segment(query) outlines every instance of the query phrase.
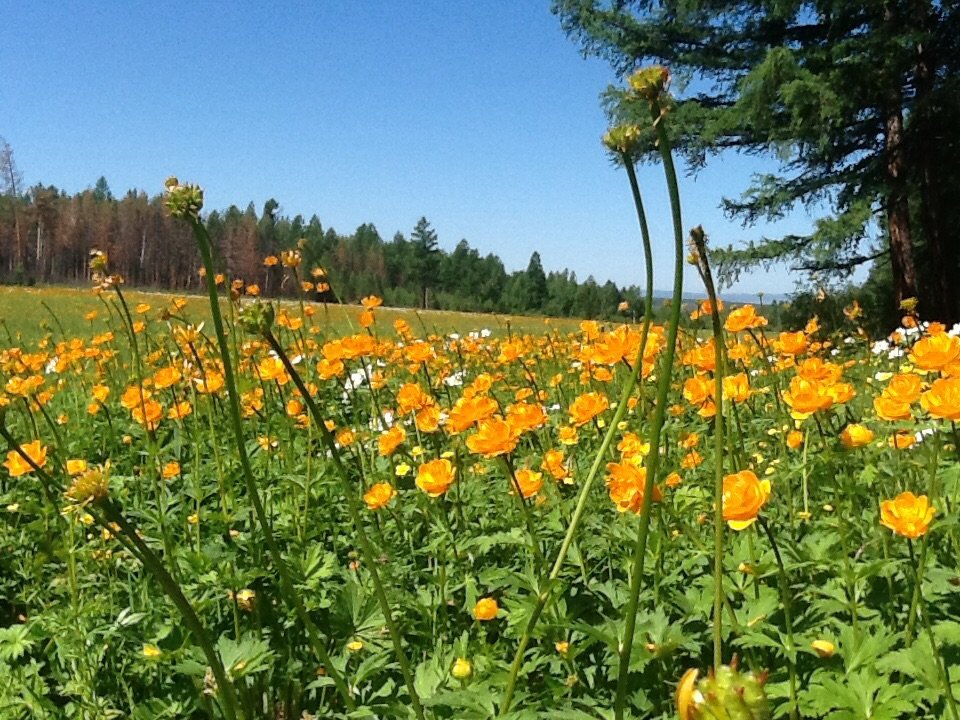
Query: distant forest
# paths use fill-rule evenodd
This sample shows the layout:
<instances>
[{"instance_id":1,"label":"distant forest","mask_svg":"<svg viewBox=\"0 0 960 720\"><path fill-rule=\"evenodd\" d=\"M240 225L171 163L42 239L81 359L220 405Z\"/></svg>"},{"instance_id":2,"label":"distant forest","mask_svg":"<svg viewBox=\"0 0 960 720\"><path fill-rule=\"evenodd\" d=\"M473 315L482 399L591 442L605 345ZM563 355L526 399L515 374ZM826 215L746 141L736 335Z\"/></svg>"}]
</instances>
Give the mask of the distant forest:
<instances>
[{"instance_id":1,"label":"distant forest","mask_svg":"<svg viewBox=\"0 0 960 720\"><path fill-rule=\"evenodd\" d=\"M526 270L509 272L496 254L483 255L462 239L451 253L440 248L437 235L425 217L406 236L400 231L386 241L373 224L364 224L348 235L324 227L316 213L309 218L281 216L279 203L271 198L259 211L253 204L209 212L205 219L219 255L221 270L229 278L255 285L263 296L295 295L296 282L282 262L272 261L286 251L299 249L302 260L298 272L300 281L315 282L317 267L326 272L322 283L308 291L312 299L353 304L369 294L380 295L391 306L597 318L632 317L642 309L642 292L639 287L620 288L610 281L600 284L591 277L582 282L569 270L545 272L538 252L533 252ZM8 184L0 198L0 282L22 284L51 283L81 284L90 280L90 250L107 251L112 271L121 274L128 285L183 291L198 291L200 259L188 226L168 218L159 197L132 190L119 199L112 194L105 178L100 178L93 188L71 195L53 186L38 185L22 192Z\"/></svg>"}]
</instances>

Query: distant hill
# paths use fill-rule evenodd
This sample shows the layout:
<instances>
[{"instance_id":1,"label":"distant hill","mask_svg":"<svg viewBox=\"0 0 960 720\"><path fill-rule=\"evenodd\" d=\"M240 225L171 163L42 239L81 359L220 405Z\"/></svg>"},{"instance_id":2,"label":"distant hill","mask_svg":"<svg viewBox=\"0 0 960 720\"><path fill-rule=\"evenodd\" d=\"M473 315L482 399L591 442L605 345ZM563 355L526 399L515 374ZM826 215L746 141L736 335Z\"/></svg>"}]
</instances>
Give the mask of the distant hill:
<instances>
[{"instance_id":1,"label":"distant hill","mask_svg":"<svg viewBox=\"0 0 960 720\"><path fill-rule=\"evenodd\" d=\"M738 304L760 304L760 296L754 293L725 293L721 292L720 296L723 301L727 303ZM785 302L789 301L789 296L782 294L764 293L763 298L763 304L767 305L777 302ZM694 302L706 299L706 294L701 292L683 292L683 300L686 302ZM669 300L672 296L672 291L664 290L654 290L654 298L660 300Z\"/></svg>"}]
</instances>

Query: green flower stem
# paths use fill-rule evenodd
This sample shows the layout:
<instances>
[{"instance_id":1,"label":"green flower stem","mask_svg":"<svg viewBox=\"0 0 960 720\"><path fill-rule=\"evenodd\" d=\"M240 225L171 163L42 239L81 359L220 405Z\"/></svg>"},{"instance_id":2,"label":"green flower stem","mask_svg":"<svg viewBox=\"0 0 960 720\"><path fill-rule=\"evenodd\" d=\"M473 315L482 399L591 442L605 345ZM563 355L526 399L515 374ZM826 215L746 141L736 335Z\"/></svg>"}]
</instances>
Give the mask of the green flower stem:
<instances>
[{"instance_id":1,"label":"green flower stem","mask_svg":"<svg viewBox=\"0 0 960 720\"><path fill-rule=\"evenodd\" d=\"M926 563L929 534L924 534L921 540L919 564L913 564L916 580L909 610L905 641L906 646L910 647L913 643L918 612L921 601L922 589L922 584ZM927 493L930 504L933 505L937 496L936 475L938 467L940 444L939 435L935 434L929 441L933 446L930 456L929 475ZM913 546L911 541L909 548L911 555L911 562L913 559Z\"/></svg>"},{"instance_id":2,"label":"green flower stem","mask_svg":"<svg viewBox=\"0 0 960 720\"><path fill-rule=\"evenodd\" d=\"M324 418L304 382L275 336L267 329L264 336L273 351L277 354L300 393L321 433L324 443L329 451L347 502L347 507L354 525L359 545L370 574L376 596L393 644L395 655L405 681L414 711L419 720L424 720L424 712L415 685L414 675L402 644L402 639L380 576L376 568L377 556L365 530L361 511L349 473L341 458L333 434L327 429Z\"/></svg>"},{"instance_id":3,"label":"green flower stem","mask_svg":"<svg viewBox=\"0 0 960 720\"><path fill-rule=\"evenodd\" d=\"M223 713L228 720L235 720L238 716L235 689L205 628L177 582L166 569L159 558L140 537L122 514L117 506L107 499L96 505L87 505L86 510L98 525L117 537L121 542L147 570L151 572L171 599L204 653L219 686L223 691ZM54 498L56 485L52 476L33 460L10 433L4 424L0 421L0 434L11 448L29 465L40 480L49 499ZM110 522L120 527L121 534L117 535Z\"/></svg>"},{"instance_id":4,"label":"green flower stem","mask_svg":"<svg viewBox=\"0 0 960 720\"><path fill-rule=\"evenodd\" d=\"M675 354L682 298L684 252L680 198L675 167L659 101L653 98L650 102L651 115L657 136L657 144L663 164L670 201L674 233L675 257L673 295L665 349L659 368L656 404L649 439L650 451L647 457L646 478L638 531L633 558L629 600L626 608L624 632L619 649L619 668L614 709L615 720L623 720L637 611L649 529L653 490L659 469L661 434L666 415L666 408Z\"/></svg>"},{"instance_id":5,"label":"green flower stem","mask_svg":"<svg viewBox=\"0 0 960 720\"><path fill-rule=\"evenodd\" d=\"M690 233L697 252L697 267L705 286L711 305L711 321L715 348L714 391L715 406L714 447L714 578L715 588L713 621L714 667L719 668L722 664L723 553L724 525L722 506L723 491L724 423L723 387L724 371L724 347L723 329L720 321L718 300L706 249L706 237L702 228L698 226Z\"/></svg>"},{"instance_id":6,"label":"green flower stem","mask_svg":"<svg viewBox=\"0 0 960 720\"><path fill-rule=\"evenodd\" d=\"M308 638L317 658L333 681L348 708L355 709L356 704L342 675L333 664L320 639L318 629L309 615L291 579L289 570L282 556L264 510L245 445L239 401L239 396L226 338L215 280L210 239L205 227L196 216L188 216L199 247L206 272L206 282L213 320L223 367L224 379L228 393L228 405L231 425L247 490L271 557L276 567L284 597L291 605L307 632Z\"/></svg>"},{"instance_id":7,"label":"green flower stem","mask_svg":"<svg viewBox=\"0 0 960 720\"><path fill-rule=\"evenodd\" d=\"M787 655L789 678L789 690L791 707L790 716L792 720L799 720L799 714L797 696L797 675L795 657L796 648L793 631L792 618L792 599L789 582L781 554L773 533L764 519L758 517L757 521L765 533L772 547L778 567L781 594L787 638L789 645Z\"/></svg>"},{"instance_id":8,"label":"green flower stem","mask_svg":"<svg viewBox=\"0 0 960 720\"><path fill-rule=\"evenodd\" d=\"M646 275L645 311L637 357L623 388L617 407L578 495L577 502L556 558L548 576L542 584L536 603L521 636L509 673L506 687L500 705L498 717L505 716L510 709L525 652L541 615L552 599L552 593L586 509L590 491L627 409L628 402L640 376L652 317L653 289L652 251L647 221L632 161L627 155L623 154L624 165L627 170L639 223L644 251Z\"/></svg>"},{"instance_id":9,"label":"green flower stem","mask_svg":"<svg viewBox=\"0 0 960 720\"><path fill-rule=\"evenodd\" d=\"M175 605L203 651L223 696L224 702L224 714L229 718L236 717L237 700L235 686L226 671L210 637L190 603L184 595L179 585L166 569L162 562L125 518L117 506L109 500L104 500L101 505L106 523L102 518L96 521L104 527L109 527L106 522L113 522L119 527L123 536L129 543L128 548L155 577Z\"/></svg>"},{"instance_id":10,"label":"green flower stem","mask_svg":"<svg viewBox=\"0 0 960 720\"><path fill-rule=\"evenodd\" d=\"M509 455L503 455L502 459L511 486L515 494L527 527L530 538L530 543L536 565L537 572L541 572L545 566L545 560L536 528L528 505L525 499Z\"/></svg>"},{"instance_id":11,"label":"green flower stem","mask_svg":"<svg viewBox=\"0 0 960 720\"><path fill-rule=\"evenodd\" d=\"M953 693L949 675L949 670L944 661L936 641L928 614L923 606L921 598L919 610L931 647L934 657L937 662L938 673L943 684L944 695L947 699L947 703L953 720L960 720L960 714ZM912 540L908 539L908 549L916 588L920 589L922 582L922 568L925 559L922 555L919 566L915 558ZM914 593L916 597L920 593Z\"/></svg>"}]
</instances>

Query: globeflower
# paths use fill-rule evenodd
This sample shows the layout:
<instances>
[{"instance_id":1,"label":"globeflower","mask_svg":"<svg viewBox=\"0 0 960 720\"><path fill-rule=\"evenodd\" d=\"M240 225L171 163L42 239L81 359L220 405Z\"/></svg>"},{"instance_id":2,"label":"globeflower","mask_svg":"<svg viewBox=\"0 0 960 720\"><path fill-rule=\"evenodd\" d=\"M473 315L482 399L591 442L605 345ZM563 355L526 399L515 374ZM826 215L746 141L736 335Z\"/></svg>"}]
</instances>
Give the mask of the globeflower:
<instances>
[{"instance_id":1,"label":"globeflower","mask_svg":"<svg viewBox=\"0 0 960 720\"><path fill-rule=\"evenodd\" d=\"M936 511L930 504L927 495L917 496L907 490L891 500L882 501L880 508L880 514L881 524L890 529L896 534L912 539L916 539L926 534Z\"/></svg>"},{"instance_id":2,"label":"globeflower","mask_svg":"<svg viewBox=\"0 0 960 720\"><path fill-rule=\"evenodd\" d=\"M765 326L769 323L766 318L757 314L755 306L751 305L745 305L731 311L726 320L724 327L730 332L739 332Z\"/></svg>"},{"instance_id":3,"label":"globeflower","mask_svg":"<svg viewBox=\"0 0 960 720\"><path fill-rule=\"evenodd\" d=\"M444 458L430 461L420 466L415 483L423 491L429 496L435 498L441 496L447 491L454 481L455 471L450 461Z\"/></svg>"},{"instance_id":4,"label":"globeflower","mask_svg":"<svg viewBox=\"0 0 960 720\"><path fill-rule=\"evenodd\" d=\"M368 508L373 511L381 509L387 505L397 493L391 484L385 482L381 482L374 485L363 495L363 499Z\"/></svg>"},{"instance_id":5,"label":"globeflower","mask_svg":"<svg viewBox=\"0 0 960 720\"><path fill-rule=\"evenodd\" d=\"M942 369L960 357L960 338L942 332L937 334L925 337L917 342L913 347L910 354L911 362L922 370L937 371Z\"/></svg>"},{"instance_id":6,"label":"globeflower","mask_svg":"<svg viewBox=\"0 0 960 720\"><path fill-rule=\"evenodd\" d=\"M491 418L481 422L478 431L466 440L467 447L472 452L490 458L505 454L513 451L517 444L518 438L513 428L504 420L497 418Z\"/></svg>"},{"instance_id":7,"label":"globeflower","mask_svg":"<svg viewBox=\"0 0 960 720\"><path fill-rule=\"evenodd\" d=\"M737 473L725 476L723 480L722 507L723 517L731 528L738 531L747 528L755 522L761 509L769 499L771 492L770 480L759 480L752 470L744 470Z\"/></svg>"},{"instance_id":8,"label":"globeflower","mask_svg":"<svg viewBox=\"0 0 960 720\"><path fill-rule=\"evenodd\" d=\"M859 424L851 424L844 428L840 435L841 442L843 446L849 449L859 448L869 444L874 438L874 434L870 429L863 425Z\"/></svg>"},{"instance_id":9,"label":"globeflower","mask_svg":"<svg viewBox=\"0 0 960 720\"><path fill-rule=\"evenodd\" d=\"M542 488L542 473L536 472L528 468L524 468L516 471L516 482L523 498L526 499L536 496Z\"/></svg>"},{"instance_id":10,"label":"globeflower","mask_svg":"<svg viewBox=\"0 0 960 720\"><path fill-rule=\"evenodd\" d=\"M642 511L647 473L645 467L640 467L629 462L607 464L607 485L610 497L620 513L629 511L638 514ZM654 485L653 489L652 500L657 503L662 500L662 494L659 488Z\"/></svg>"},{"instance_id":11,"label":"globeflower","mask_svg":"<svg viewBox=\"0 0 960 720\"><path fill-rule=\"evenodd\" d=\"M498 602L493 598L487 597L479 600L475 605L473 612L474 618L478 621L488 621L496 619L499 609Z\"/></svg>"},{"instance_id":12,"label":"globeflower","mask_svg":"<svg viewBox=\"0 0 960 720\"><path fill-rule=\"evenodd\" d=\"M936 380L928 391L922 394L920 399L922 407L933 417L955 421L960 420L960 378L951 377Z\"/></svg>"},{"instance_id":13,"label":"globeflower","mask_svg":"<svg viewBox=\"0 0 960 720\"><path fill-rule=\"evenodd\" d=\"M575 426L579 427L585 424L609 408L609 402L605 396L597 392L592 392L580 395L570 404L569 411L571 421Z\"/></svg>"},{"instance_id":14,"label":"globeflower","mask_svg":"<svg viewBox=\"0 0 960 720\"><path fill-rule=\"evenodd\" d=\"M34 472L34 467L15 450L9 450L4 466L11 477L17 477ZM39 439L21 446L22 450L33 462L37 466L42 468L46 464L47 454L47 448L41 444Z\"/></svg>"}]
</instances>

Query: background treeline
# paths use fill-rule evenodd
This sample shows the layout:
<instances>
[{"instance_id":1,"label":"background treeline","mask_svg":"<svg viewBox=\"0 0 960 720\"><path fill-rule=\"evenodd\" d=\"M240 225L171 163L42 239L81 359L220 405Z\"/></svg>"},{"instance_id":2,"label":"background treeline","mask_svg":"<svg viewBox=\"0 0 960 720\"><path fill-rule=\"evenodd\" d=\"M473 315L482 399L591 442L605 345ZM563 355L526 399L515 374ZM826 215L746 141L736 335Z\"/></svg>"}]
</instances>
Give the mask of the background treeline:
<instances>
[{"instance_id":1,"label":"background treeline","mask_svg":"<svg viewBox=\"0 0 960 720\"><path fill-rule=\"evenodd\" d=\"M310 270L324 268L329 290L311 293L315 299L353 303L370 294L382 296L387 305L455 310L537 314L591 318L628 317L643 307L639 287L619 288L612 282L598 283L591 277L580 283L572 271L545 272L538 252L534 252L525 271L508 272L499 256L482 254L462 239L451 253L439 248L437 234L423 217L407 236L399 232L386 241L372 224L362 225L346 236L323 226L318 216L281 216L278 203L271 198L259 213L253 204L211 212L206 218L225 276L257 285L263 296L296 295L296 280L282 262L265 266L264 259L298 248L303 259L298 270L300 280L314 281ZM96 249L108 252L112 271L121 274L129 285L183 291L198 290L200 259L187 225L170 220L159 198L133 189L121 198L113 196L105 178L100 178L93 188L71 195L50 185L0 195L0 281L19 284L88 282L90 251ZM618 310L626 300L630 311Z\"/></svg>"}]
</instances>

